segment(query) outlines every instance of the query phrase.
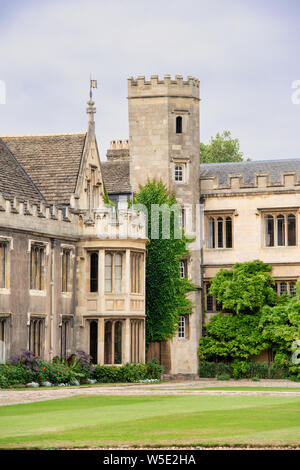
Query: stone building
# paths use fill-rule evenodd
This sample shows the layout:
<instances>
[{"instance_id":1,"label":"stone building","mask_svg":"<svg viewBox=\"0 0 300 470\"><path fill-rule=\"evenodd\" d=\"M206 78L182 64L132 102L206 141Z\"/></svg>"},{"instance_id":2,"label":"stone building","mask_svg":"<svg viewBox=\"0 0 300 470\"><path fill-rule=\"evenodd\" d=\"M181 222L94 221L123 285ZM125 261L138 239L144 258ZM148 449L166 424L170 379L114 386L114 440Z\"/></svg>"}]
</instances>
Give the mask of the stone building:
<instances>
[{"instance_id":1,"label":"stone building","mask_svg":"<svg viewBox=\"0 0 300 470\"><path fill-rule=\"evenodd\" d=\"M9 136L0 138L0 261L1 265L0 284L0 340L5 346L6 357L19 353L21 349L29 349L47 359L57 356L63 357L81 349L91 354L95 363L116 364L145 361L145 244L145 222L142 215L125 207L117 212L106 207L104 203L104 183L94 130L94 101L89 101L87 111L89 115L89 124L87 133L32 136ZM113 177L113 170L107 168L106 175L109 182Z\"/></svg>"},{"instance_id":2,"label":"stone building","mask_svg":"<svg viewBox=\"0 0 300 470\"><path fill-rule=\"evenodd\" d=\"M195 375L198 371L197 349L204 322L221 308L208 293L210 282L219 269L231 267L234 263L258 259L271 264L278 294L295 295L295 284L300 274L300 263L297 259L299 243L299 217L300 159L203 165L200 170L199 149L199 81L191 76L185 80L179 74L173 80L168 74L161 80L155 75L148 80L142 76L128 79L129 140L112 140L106 161L100 161L94 129L94 101L88 101L89 124L87 132L72 134L0 137L0 340L5 347L7 357L28 348L47 358L67 355L79 348L91 354L95 363L110 364L145 361L145 264L146 242L145 221L141 213L128 209L128 201L140 185L154 178L161 179L170 191L174 191L181 208L181 222L187 234L195 238L189 246L190 255L180 261L180 273L195 282L196 290L190 294L194 309L190 315L180 317L177 334L171 341L149 345L147 358L157 357L169 374ZM106 193L114 205L113 210L106 206Z\"/></svg>"}]
</instances>

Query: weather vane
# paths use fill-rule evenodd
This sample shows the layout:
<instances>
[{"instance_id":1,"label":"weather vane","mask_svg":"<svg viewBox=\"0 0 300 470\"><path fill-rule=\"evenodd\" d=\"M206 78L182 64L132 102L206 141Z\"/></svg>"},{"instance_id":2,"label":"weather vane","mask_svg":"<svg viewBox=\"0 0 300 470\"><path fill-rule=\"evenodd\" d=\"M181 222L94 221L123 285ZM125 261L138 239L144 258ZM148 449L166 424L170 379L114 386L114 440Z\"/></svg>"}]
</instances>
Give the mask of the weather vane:
<instances>
[{"instance_id":1,"label":"weather vane","mask_svg":"<svg viewBox=\"0 0 300 470\"><path fill-rule=\"evenodd\" d=\"M93 88L97 88L97 80L95 80L91 78L91 74L90 76L90 98L92 101L92 90Z\"/></svg>"}]
</instances>

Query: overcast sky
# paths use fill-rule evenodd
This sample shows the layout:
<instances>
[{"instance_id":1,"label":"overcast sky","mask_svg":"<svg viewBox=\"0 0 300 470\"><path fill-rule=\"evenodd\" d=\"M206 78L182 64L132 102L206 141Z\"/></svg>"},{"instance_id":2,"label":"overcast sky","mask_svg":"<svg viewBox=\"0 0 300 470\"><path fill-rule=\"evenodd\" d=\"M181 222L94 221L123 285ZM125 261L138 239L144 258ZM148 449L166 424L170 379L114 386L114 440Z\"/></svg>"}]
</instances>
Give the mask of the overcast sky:
<instances>
[{"instance_id":1,"label":"overcast sky","mask_svg":"<svg viewBox=\"0 0 300 470\"><path fill-rule=\"evenodd\" d=\"M233 136L239 138L244 155L253 159L300 158L300 106L292 103L292 83L300 78L299 46L300 42L300 0L290 0L116 0L0 0L0 80L6 83L6 104L0 104L0 135L74 132L85 131L87 127L86 102L88 98L90 72L98 82L98 89L94 94L97 109L96 126L98 144L103 160L110 140L128 138L127 77L132 76L158 74L161 78L165 74L191 75L200 79L201 94L200 121L201 140L206 143L218 132L229 129Z\"/></svg>"}]
</instances>

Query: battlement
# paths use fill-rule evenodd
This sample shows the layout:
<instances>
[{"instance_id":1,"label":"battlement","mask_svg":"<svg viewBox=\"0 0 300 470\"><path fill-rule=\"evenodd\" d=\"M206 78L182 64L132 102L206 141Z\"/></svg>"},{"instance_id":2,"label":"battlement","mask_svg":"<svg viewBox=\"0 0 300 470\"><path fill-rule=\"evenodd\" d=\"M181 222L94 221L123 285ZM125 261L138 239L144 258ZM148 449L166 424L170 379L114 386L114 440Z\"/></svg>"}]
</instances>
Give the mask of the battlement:
<instances>
[{"instance_id":1,"label":"battlement","mask_svg":"<svg viewBox=\"0 0 300 470\"><path fill-rule=\"evenodd\" d=\"M149 81L145 80L145 76L138 76L135 80L132 76L128 78L128 98L161 97L167 96L182 97L191 97L199 100L200 96L199 94L200 80L189 75L185 81L182 75L176 75L174 80L171 75L165 74L163 80L159 80L158 75L152 75Z\"/></svg>"},{"instance_id":2,"label":"battlement","mask_svg":"<svg viewBox=\"0 0 300 470\"><path fill-rule=\"evenodd\" d=\"M0 225L4 227L18 228L20 229L38 231L45 233L61 235L69 235L73 236L77 234L78 219L78 215L73 212L68 206L62 207L47 204L42 201L39 202L26 200L16 197L12 198L0 193Z\"/></svg>"}]
</instances>

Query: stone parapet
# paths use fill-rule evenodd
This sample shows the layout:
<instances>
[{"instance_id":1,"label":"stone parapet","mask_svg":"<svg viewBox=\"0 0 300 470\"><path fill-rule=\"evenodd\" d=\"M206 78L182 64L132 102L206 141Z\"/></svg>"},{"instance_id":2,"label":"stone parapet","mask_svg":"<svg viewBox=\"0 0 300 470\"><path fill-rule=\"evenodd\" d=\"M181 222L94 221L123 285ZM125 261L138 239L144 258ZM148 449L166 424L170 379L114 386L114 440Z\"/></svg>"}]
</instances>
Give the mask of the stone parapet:
<instances>
[{"instance_id":1,"label":"stone parapet","mask_svg":"<svg viewBox=\"0 0 300 470\"><path fill-rule=\"evenodd\" d=\"M191 97L200 100L199 91L200 80L189 75L185 81L181 75L176 75L175 79L171 79L171 75L164 75L164 80L159 80L158 75L152 75L149 81L145 80L145 76L138 76L135 80L133 77L129 77L128 82L128 98L130 99L134 98L153 97L160 97L164 96L173 97Z\"/></svg>"}]
</instances>

